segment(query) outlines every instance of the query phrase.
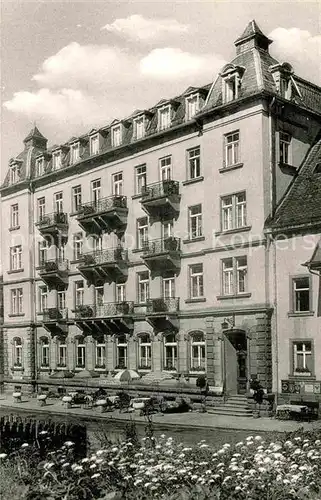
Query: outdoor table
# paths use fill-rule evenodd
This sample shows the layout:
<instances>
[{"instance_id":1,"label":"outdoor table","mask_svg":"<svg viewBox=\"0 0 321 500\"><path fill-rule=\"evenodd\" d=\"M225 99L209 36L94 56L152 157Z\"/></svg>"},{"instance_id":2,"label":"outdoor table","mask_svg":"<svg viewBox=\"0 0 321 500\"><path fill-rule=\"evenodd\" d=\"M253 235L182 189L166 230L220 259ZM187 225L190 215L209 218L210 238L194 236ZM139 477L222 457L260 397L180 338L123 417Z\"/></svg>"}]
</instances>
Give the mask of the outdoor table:
<instances>
[{"instance_id":1,"label":"outdoor table","mask_svg":"<svg viewBox=\"0 0 321 500\"><path fill-rule=\"evenodd\" d=\"M97 406L97 407L100 412L104 412L106 410L107 404L107 400L105 399L100 399L96 401L95 406Z\"/></svg>"},{"instance_id":2,"label":"outdoor table","mask_svg":"<svg viewBox=\"0 0 321 500\"><path fill-rule=\"evenodd\" d=\"M40 394L42 395L38 395L37 398L38 402L40 406L45 406L46 404L47 395L45 394Z\"/></svg>"},{"instance_id":3,"label":"outdoor table","mask_svg":"<svg viewBox=\"0 0 321 500\"><path fill-rule=\"evenodd\" d=\"M148 397L144 398L133 398L130 405L135 411L136 409L140 410L144 409L145 406L148 401L150 401L151 398L147 398Z\"/></svg>"},{"instance_id":4,"label":"outdoor table","mask_svg":"<svg viewBox=\"0 0 321 500\"><path fill-rule=\"evenodd\" d=\"M277 406L276 411L276 417L281 419L288 420L291 418L291 414L302 414L302 413L307 411L307 406L303 405L302 405L283 404L285 405L281 405Z\"/></svg>"},{"instance_id":5,"label":"outdoor table","mask_svg":"<svg viewBox=\"0 0 321 500\"><path fill-rule=\"evenodd\" d=\"M70 395L66 396L63 396L62 400L63 406L65 406L67 408L71 408L72 404L72 396Z\"/></svg>"},{"instance_id":6,"label":"outdoor table","mask_svg":"<svg viewBox=\"0 0 321 500\"><path fill-rule=\"evenodd\" d=\"M17 403L22 401L22 393L20 392L15 392L12 394L14 402Z\"/></svg>"}]
</instances>

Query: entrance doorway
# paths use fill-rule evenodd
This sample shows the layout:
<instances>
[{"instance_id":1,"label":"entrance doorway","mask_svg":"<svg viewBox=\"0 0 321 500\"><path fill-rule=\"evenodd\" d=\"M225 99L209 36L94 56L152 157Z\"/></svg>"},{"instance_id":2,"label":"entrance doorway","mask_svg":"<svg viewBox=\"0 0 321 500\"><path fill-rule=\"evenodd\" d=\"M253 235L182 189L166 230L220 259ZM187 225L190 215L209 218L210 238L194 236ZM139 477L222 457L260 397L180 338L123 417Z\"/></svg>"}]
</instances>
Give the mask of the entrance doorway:
<instances>
[{"instance_id":1,"label":"entrance doorway","mask_svg":"<svg viewBox=\"0 0 321 500\"><path fill-rule=\"evenodd\" d=\"M225 390L227 394L245 394L247 389L248 372L247 345L247 340L246 333L242 330L233 330L224 331L224 366Z\"/></svg>"}]
</instances>

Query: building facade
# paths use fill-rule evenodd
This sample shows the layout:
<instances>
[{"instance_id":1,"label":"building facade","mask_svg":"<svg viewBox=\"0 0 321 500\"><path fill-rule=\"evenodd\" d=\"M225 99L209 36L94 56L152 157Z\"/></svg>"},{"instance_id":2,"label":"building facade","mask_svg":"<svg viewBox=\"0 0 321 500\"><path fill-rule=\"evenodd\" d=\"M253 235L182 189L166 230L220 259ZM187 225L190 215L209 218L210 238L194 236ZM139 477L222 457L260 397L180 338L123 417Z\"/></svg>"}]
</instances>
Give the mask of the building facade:
<instances>
[{"instance_id":1,"label":"building facade","mask_svg":"<svg viewBox=\"0 0 321 500\"><path fill-rule=\"evenodd\" d=\"M232 61L225 65L215 82L200 88L190 87L179 96L162 100L151 109L135 111L131 116L49 148L45 137L35 127L24 141L24 150L10 161L7 176L1 189L2 246L5 304L3 338L5 388L9 390L18 385L27 390L52 383L58 373L74 374L74 379L85 369L93 386L124 367L136 370L147 380L152 373L183 375L192 385L199 374L206 373L212 390L220 394L246 393L251 377L257 376L268 391L273 390L272 361L274 303L271 294L270 246L265 231L265 220L274 212L321 128L321 89L298 77L288 63L279 64L269 53L270 41L252 20L235 43L236 53Z\"/></svg>"}]
</instances>

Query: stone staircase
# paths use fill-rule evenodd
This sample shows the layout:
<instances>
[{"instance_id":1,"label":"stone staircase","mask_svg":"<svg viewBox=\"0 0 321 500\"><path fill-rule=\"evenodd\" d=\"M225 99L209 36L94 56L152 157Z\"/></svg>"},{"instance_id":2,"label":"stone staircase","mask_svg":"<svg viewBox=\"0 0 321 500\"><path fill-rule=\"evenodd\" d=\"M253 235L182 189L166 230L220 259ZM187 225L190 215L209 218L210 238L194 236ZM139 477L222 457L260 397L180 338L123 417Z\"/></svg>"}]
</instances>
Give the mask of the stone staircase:
<instances>
[{"instance_id":1,"label":"stone staircase","mask_svg":"<svg viewBox=\"0 0 321 500\"><path fill-rule=\"evenodd\" d=\"M245 395L230 395L224 404L207 409L208 413L219 415L228 415L238 417L236 416L243 417L253 417L253 411L248 407L247 399Z\"/></svg>"}]
</instances>

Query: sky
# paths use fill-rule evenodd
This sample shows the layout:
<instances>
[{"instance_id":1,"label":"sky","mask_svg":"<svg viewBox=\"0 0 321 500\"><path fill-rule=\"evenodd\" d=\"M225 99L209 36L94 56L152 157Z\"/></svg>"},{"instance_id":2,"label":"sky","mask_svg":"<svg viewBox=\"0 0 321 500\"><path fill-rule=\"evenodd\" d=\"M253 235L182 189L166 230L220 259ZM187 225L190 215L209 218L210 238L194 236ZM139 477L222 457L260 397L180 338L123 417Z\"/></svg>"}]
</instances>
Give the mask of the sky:
<instances>
[{"instance_id":1,"label":"sky","mask_svg":"<svg viewBox=\"0 0 321 500\"><path fill-rule=\"evenodd\" d=\"M274 40L270 50L273 56L281 62L290 62L299 76L321 85L321 2L292 0L259 2L216 0L142 1L105 0L101 1L57 1L1 0L1 180L5 176L9 159L15 156L23 149L22 142L35 123L48 140L48 145L59 144L99 126L106 125L116 118L125 118L137 109L145 109L157 103L160 99L177 95L190 86L204 85L213 81L224 64L235 56L234 42L250 20L255 19L264 33Z\"/></svg>"}]
</instances>

